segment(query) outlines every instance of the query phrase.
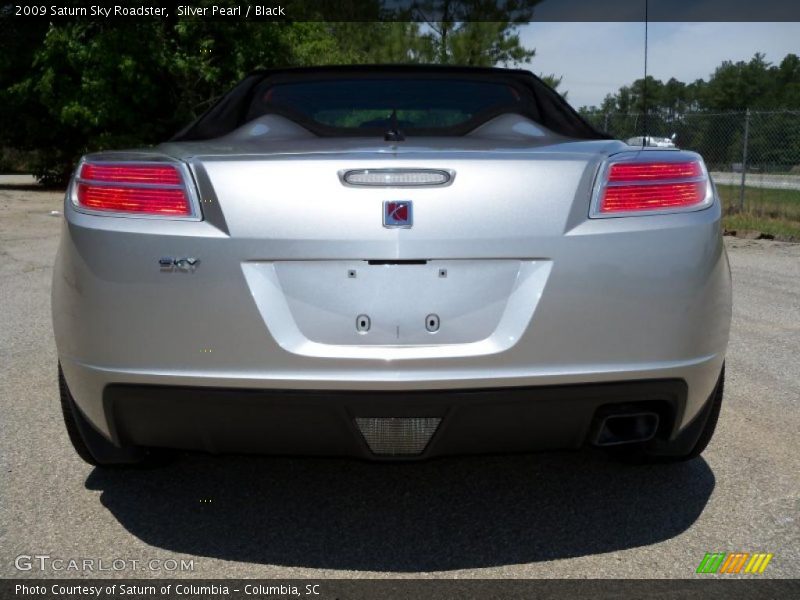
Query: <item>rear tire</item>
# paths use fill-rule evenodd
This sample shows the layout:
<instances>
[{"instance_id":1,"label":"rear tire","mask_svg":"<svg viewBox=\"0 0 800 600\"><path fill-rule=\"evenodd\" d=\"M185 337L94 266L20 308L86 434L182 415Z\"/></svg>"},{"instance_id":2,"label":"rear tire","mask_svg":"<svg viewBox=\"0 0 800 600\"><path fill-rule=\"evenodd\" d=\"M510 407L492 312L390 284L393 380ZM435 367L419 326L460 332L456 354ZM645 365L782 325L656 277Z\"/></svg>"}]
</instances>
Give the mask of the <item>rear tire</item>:
<instances>
[{"instance_id":1,"label":"rear tire","mask_svg":"<svg viewBox=\"0 0 800 600\"><path fill-rule=\"evenodd\" d=\"M643 445L618 447L613 449L613 455L625 462L640 464L667 463L684 462L698 457L707 447L714 434L721 410L724 388L725 365L723 364L716 386L706 404L691 423L674 440L666 441L654 440Z\"/></svg>"},{"instance_id":2,"label":"rear tire","mask_svg":"<svg viewBox=\"0 0 800 600\"><path fill-rule=\"evenodd\" d=\"M142 465L152 462L152 456L140 447L118 447L99 433L80 411L75 402L68 387L59 363L58 370L58 376L61 406L65 425L70 442L78 455L88 464L99 467L108 467Z\"/></svg>"}]
</instances>

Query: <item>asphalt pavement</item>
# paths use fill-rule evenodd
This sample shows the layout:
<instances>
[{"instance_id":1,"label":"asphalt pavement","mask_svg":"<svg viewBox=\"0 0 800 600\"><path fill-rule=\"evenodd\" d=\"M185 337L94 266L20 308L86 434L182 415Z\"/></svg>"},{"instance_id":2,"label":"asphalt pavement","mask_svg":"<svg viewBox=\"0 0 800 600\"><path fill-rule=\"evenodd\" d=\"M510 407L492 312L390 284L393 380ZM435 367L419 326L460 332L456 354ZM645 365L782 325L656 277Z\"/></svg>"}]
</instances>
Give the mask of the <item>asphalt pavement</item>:
<instances>
[{"instance_id":1,"label":"asphalt pavement","mask_svg":"<svg viewBox=\"0 0 800 600\"><path fill-rule=\"evenodd\" d=\"M775 554L763 576L800 578L800 245L768 241L727 240L734 281L734 319L728 359L725 402L715 438L702 458L684 464L636 467L617 464L594 451L445 459L413 464L372 464L359 461L187 455L158 470L96 470L80 461L69 445L60 414L56 380L56 356L50 321L50 282L60 226L61 193L34 191L23 182L0 182L0 577L316 577L626 577L691 578L706 552L767 552ZM94 559L94 572L54 570L52 560ZM29 563L19 556L47 555L48 568L19 571ZM124 569L95 572L114 560L126 561Z\"/></svg>"}]
</instances>

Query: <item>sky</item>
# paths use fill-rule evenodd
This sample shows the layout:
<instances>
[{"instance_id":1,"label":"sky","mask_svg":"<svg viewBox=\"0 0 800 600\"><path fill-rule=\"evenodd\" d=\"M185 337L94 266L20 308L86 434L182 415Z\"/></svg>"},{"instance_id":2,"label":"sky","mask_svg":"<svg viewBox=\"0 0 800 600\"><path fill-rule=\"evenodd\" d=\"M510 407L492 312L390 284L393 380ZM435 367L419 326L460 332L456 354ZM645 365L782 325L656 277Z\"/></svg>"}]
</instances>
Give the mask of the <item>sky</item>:
<instances>
[{"instance_id":1,"label":"sky","mask_svg":"<svg viewBox=\"0 0 800 600\"><path fill-rule=\"evenodd\" d=\"M643 76L644 60L644 24L637 22L614 23L610 22L543 22L524 25L519 31L523 46L536 48L536 56L526 67L538 74L553 74L564 77L558 91L568 91L568 100L574 107L599 105L605 96ZM668 23L651 21L649 28L648 74L665 81L672 77L688 83L700 78L707 79L723 60L749 60L757 52L765 53L767 61L777 64L788 53L800 54L800 23L698 22Z\"/></svg>"}]
</instances>

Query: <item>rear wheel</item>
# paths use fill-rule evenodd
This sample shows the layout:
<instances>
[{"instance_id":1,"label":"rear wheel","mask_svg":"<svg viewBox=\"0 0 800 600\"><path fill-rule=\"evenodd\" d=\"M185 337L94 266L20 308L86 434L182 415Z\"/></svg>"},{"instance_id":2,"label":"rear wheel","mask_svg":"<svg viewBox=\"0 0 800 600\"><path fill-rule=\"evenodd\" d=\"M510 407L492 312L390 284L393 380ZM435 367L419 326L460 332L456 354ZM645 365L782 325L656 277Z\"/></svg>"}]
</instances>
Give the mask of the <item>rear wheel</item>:
<instances>
[{"instance_id":1,"label":"rear wheel","mask_svg":"<svg viewBox=\"0 0 800 600\"><path fill-rule=\"evenodd\" d=\"M62 412L69 440L80 458L91 465L104 467L141 465L153 462L153 456L142 448L134 447L118 447L99 433L80 411L75 402L68 387L59 363L58 374L60 397Z\"/></svg>"},{"instance_id":2,"label":"rear wheel","mask_svg":"<svg viewBox=\"0 0 800 600\"><path fill-rule=\"evenodd\" d=\"M613 447L613 452L616 457L626 462L639 463L666 463L687 461L698 457L706 448L714 434L720 413L723 396L725 368L724 363L716 385L706 404L691 423L673 440L668 441L654 440L641 445Z\"/></svg>"}]
</instances>

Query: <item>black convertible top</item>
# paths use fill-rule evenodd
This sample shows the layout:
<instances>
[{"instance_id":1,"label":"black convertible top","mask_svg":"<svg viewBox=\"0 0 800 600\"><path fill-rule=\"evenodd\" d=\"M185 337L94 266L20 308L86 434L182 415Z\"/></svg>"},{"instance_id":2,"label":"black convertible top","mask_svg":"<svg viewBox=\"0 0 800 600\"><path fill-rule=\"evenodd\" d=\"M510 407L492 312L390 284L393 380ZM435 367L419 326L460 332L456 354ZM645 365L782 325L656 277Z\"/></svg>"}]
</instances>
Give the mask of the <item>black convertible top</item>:
<instances>
[{"instance_id":1,"label":"black convertible top","mask_svg":"<svg viewBox=\"0 0 800 600\"><path fill-rule=\"evenodd\" d=\"M354 116L345 109L359 108L363 114L371 114L369 110L390 105L396 114L417 115L419 123L401 122L399 126L411 135L464 135L492 118L505 113L518 113L560 135L580 139L609 139L607 135L596 130L577 113L560 95L529 71L512 69L423 65L359 65L260 70L250 74L201 116L173 137L171 141L191 141L212 139L228 134L253 119L265 114L279 114L296 122L319 136L362 136L381 135L386 129L384 110L379 119L354 124L346 121ZM430 123L432 113L438 113L440 122ZM338 120L328 117L318 115L339 114ZM460 119L452 117L455 113L463 115Z\"/></svg>"}]
</instances>

